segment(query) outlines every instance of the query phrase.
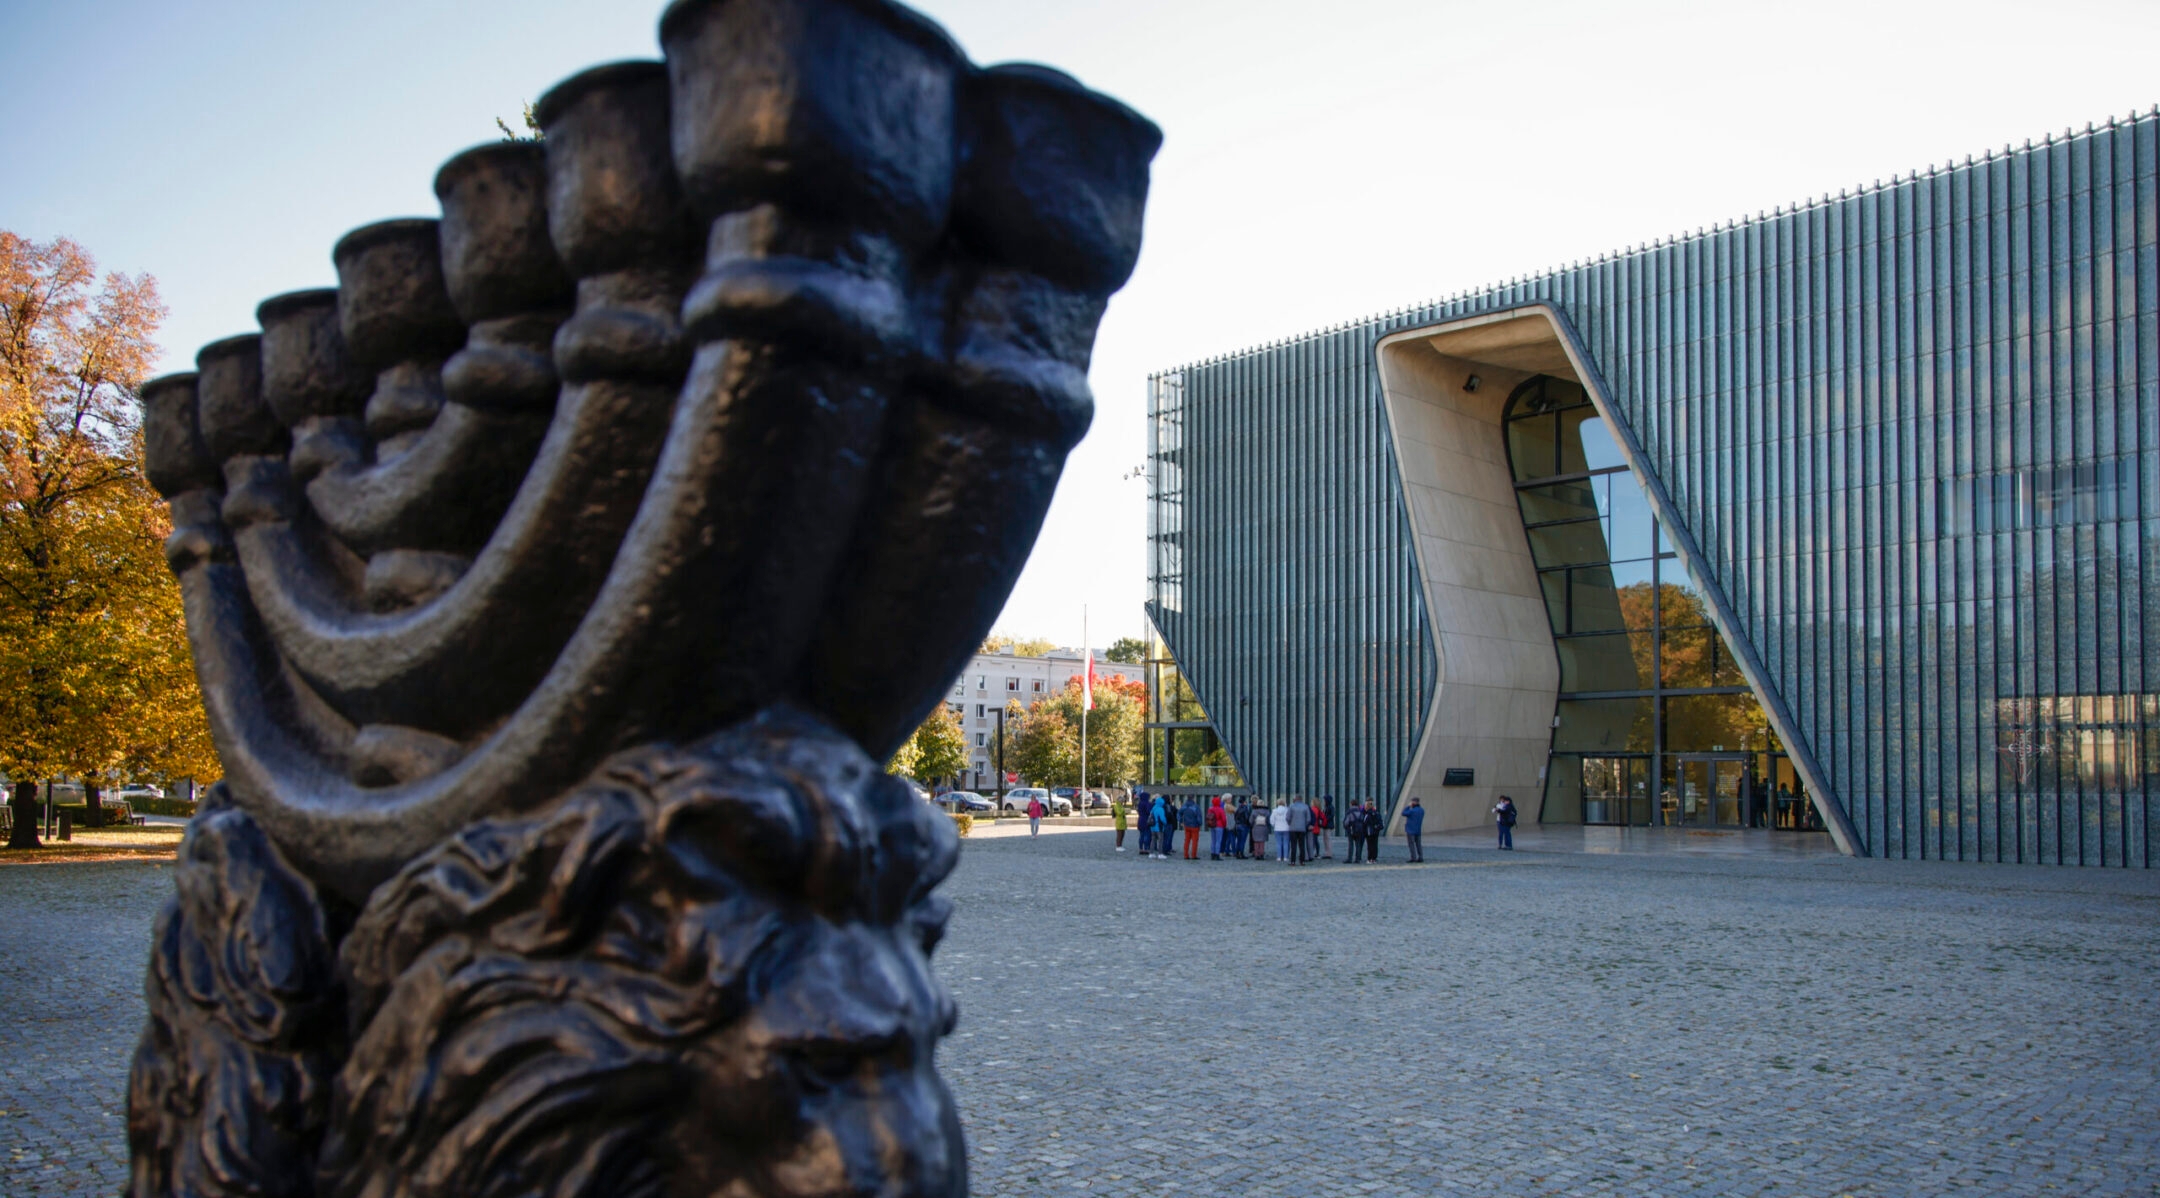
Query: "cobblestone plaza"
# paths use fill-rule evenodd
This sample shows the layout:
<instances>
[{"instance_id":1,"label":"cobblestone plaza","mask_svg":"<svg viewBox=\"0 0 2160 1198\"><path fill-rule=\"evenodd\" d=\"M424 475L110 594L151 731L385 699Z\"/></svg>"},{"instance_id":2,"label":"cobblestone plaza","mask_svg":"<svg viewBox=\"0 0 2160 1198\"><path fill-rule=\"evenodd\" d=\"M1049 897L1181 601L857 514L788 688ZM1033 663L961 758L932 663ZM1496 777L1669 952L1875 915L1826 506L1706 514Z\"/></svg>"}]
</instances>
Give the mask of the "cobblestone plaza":
<instances>
[{"instance_id":1,"label":"cobblestone plaza","mask_svg":"<svg viewBox=\"0 0 2160 1198\"><path fill-rule=\"evenodd\" d=\"M1721 1195L2160 1194L2160 880L2147 873L1735 853L1496 853L1447 842L1422 867L1155 862L1110 854L1104 832L972 840L949 890L959 908L938 958L963 1014L942 1059L966 1114L976 1195L1717 1194ZM0 987L9 1017L0 1023L0 1194L113 1194L124 1176L123 1101L126 1062L141 1022L140 976L151 917L172 883L169 865L115 864L0 867Z\"/></svg>"}]
</instances>

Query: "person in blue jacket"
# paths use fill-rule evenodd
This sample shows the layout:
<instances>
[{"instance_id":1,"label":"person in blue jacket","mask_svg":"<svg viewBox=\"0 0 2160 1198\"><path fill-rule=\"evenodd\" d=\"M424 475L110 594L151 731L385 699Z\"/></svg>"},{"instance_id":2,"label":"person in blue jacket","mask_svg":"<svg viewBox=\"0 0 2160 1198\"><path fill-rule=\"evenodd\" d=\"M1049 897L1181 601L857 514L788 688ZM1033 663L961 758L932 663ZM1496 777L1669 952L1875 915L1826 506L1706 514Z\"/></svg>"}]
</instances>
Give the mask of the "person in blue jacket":
<instances>
[{"instance_id":1,"label":"person in blue jacket","mask_svg":"<svg viewBox=\"0 0 2160 1198\"><path fill-rule=\"evenodd\" d=\"M1512 833L1517 820L1517 809L1511 797L1502 794L1493 809L1496 820L1499 841L1498 848L1502 850L1513 850Z\"/></svg>"},{"instance_id":2,"label":"person in blue jacket","mask_svg":"<svg viewBox=\"0 0 2160 1198\"><path fill-rule=\"evenodd\" d=\"M1135 795L1134 814L1138 825L1139 845L1139 858L1144 859L1152 855L1156 827L1152 804L1145 792L1136 790Z\"/></svg>"},{"instance_id":3,"label":"person in blue jacket","mask_svg":"<svg viewBox=\"0 0 2160 1198\"><path fill-rule=\"evenodd\" d=\"M1187 796L1179 812L1180 823L1184 831L1184 859L1197 861L1200 831L1204 822L1203 814L1197 797Z\"/></svg>"},{"instance_id":4,"label":"person in blue jacket","mask_svg":"<svg viewBox=\"0 0 2160 1198\"><path fill-rule=\"evenodd\" d=\"M1413 795L1403 813L1405 831L1409 853L1409 860L1414 863L1423 861L1421 834L1425 812L1418 797Z\"/></svg>"}]
</instances>

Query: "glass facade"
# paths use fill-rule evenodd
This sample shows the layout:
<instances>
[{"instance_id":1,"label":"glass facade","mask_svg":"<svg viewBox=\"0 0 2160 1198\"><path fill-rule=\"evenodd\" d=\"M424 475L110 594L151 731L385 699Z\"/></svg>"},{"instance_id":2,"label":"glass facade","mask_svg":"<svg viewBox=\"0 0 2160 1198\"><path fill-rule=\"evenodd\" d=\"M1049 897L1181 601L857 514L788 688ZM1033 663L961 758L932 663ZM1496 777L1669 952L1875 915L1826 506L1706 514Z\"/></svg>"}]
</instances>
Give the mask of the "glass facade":
<instances>
[{"instance_id":1,"label":"glass facade","mask_svg":"<svg viewBox=\"0 0 2160 1198\"><path fill-rule=\"evenodd\" d=\"M1383 411L1369 402L1378 375L1368 334L1307 341L1154 377L1149 395L1149 616L1229 763L1255 792L1271 797L1297 793L1392 802L1404 783L1434 691L1438 662L1420 602L1407 518ZM1191 727L1170 746L1212 752Z\"/></svg>"},{"instance_id":2,"label":"glass facade","mask_svg":"<svg viewBox=\"0 0 2160 1198\"><path fill-rule=\"evenodd\" d=\"M1560 672L1552 753L1546 773L1541 822L1816 830L1823 827L1759 702L1711 619L1705 595L1694 585L1662 531L1614 436L1580 383L1537 374L1514 389L1502 414L1503 435L1527 538L1553 631Z\"/></svg>"},{"instance_id":3,"label":"glass facade","mask_svg":"<svg viewBox=\"0 0 2160 1198\"><path fill-rule=\"evenodd\" d=\"M1566 439L1567 413L1508 438L1510 454L1552 454L1554 482L1521 492L1549 608L1569 631L1555 752L1580 755L1577 784L1632 822L1671 787L1717 823L1746 777L1721 759L1749 721L1718 714L1742 668L1762 685L1761 703L1794 744L1746 750L1812 762L1817 804L1849 825L1854 849L1869 856L2151 866L2160 751L2160 111L1901 176L1881 184L1158 375L1151 394L1151 616L1254 788L1396 796L1434 699L1432 650L1374 350L1386 334L1531 308L1552 313L1614 426ZM1591 470L1603 436L1624 447L1671 526L1660 531L1629 514L1636 497ZM1717 612L1732 641L1721 644L1689 606Z\"/></svg>"},{"instance_id":4,"label":"glass facade","mask_svg":"<svg viewBox=\"0 0 2160 1198\"><path fill-rule=\"evenodd\" d=\"M1144 780L1150 790L1196 789L1211 792L1243 792L1244 780L1192 688L1159 638L1151 638L1147 682L1150 708L1145 730Z\"/></svg>"}]
</instances>

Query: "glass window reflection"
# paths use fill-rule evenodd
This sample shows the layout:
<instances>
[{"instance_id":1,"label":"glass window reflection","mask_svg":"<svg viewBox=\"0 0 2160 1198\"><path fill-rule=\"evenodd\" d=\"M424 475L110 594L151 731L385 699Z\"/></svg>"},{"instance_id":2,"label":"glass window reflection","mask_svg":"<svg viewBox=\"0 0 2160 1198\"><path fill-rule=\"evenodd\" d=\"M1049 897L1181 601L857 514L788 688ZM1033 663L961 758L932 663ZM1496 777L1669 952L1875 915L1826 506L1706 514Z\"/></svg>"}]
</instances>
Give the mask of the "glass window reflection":
<instances>
[{"instance_id":1,"label":"glass window reflection","mask_svg":"<svg viewBox=\"0 0 2160 1198\"><path fill-rule=\"evenodd\" d=\"M1658 594L1659 620L1664 627L1693 627L1709 624L1706 599L1675 561L1660 562Z\"/></svg>"},{"instance_id":2,"label":"glass window reflection","mask_svg":"<svg viewBox=\"0 0 2160 1198\"><path fill-rule=\"evenodd\" d=\"M1668 752L1740 752L1770 748L1766 717L1752 694L1674 696L1663 700L1663 748Z\"/></svg>"},{"instance_id":3,"label":"glass window reflection","mask_svg":"<svg viewBox=\"0 0 2160 1198\"><path fill-rule=\"evenodd\" d=\"M1585 700L1563 700L1558 707L1559 724L1555 731L1553 746L1555 751L1648 752L1652 747L1653 733L1652 700L1647 697Z\"/></svg>"},{"instance_id":4,"label":"glass window reflection","mask_svg":"<svg viewBox=\"0 0 2160 1198\"><path fill-rule=\"evenodd\" d=\"M1602 522L1592 520L1535 527L1528 530L1529 541L1535 563L1540 568L1581 563L1603 562L1608 559Z\"/></svg>"},{"instance_id":5,"label":"glass window reflection","mask_svg":"<svg viewBox=\"0 0 2160 1198\"><path fill-rule=\"evenodd\" d=\"M1580 473L1599 468L1587 460L1584 433L1585 426L1594 425L1603 430L1604 423L1597 415L1596 410L1588 405L1585 397L1579 406L1559 412L1559 460L1557 473L1566 474ZM1611 462L1602 465L1613 466L1621 463Z\"/></svg>"},{"instance_id":6,"label":"glass window reflection","mask_svg":"<svg viewBox=\"0 0 2160 1198\"><path fill-rule=\"evenodd\" d=\"M1712 625L1707 597L1681 566L1606 423L1576 383L1536 378L1511 395L1506 416L1518 501L1555 640L1561 691L1547 777L1545 818L1554 822L1649 823L1804 827L1772 801L1774 779L1788 766L1729 650ZM1552 482L1555 473L1588 475Z\"/></svg>"},{"instance_id":7,"label":"glass window reflection","mask_svg":"<svg viewBox=\"0 0 2160 1198\"><path fill-rule=\"evenodd\" d=\"M1579 455L1584 464L1583 468L1592 472L1609 469L1617 469L1625 466L1625 460L1608 424L1602 417L1594 416L1581 422L1578 432L1580 443Z\"/></svg>"},{"instance_id":8,"label":"glass window reflection","mask_svg":"<svg viewBox=\"0 0 2160 1198\"><path fill-rule=\"evenodd\" d=\"M1548 477L1557 473L1557 424L1553 417L1545 415L1511 421L1508 426L1509 452L1515 475L1519 480Z\"/></svg>"},{"instance_id":9,"label":"glass window reflection","mask_svg":"<svg viewBox=\"0 0 2160 1198\"><path fill-rule=\"evenodd\" d=\"M1593 518L1603 514L1603 507L1595 497L1595 486L1605 480L1590 479L1520 489L1517 493L1525 524L1538 524L1556 521Z\"/></svg>"},{"instance_id":10,"label":"glass window reflection","mask_svg":"<svg viewBox=\"0 0 2160 1198\"><path fill-rule=\"evenodd\" d=\"M1655 555L1656 529L1647 498L1628 473L1622 472L1599 477L1598 481L1606 486L1607 494L1601 496L1601 509L1607 520L1607 537L1613 561L1648 559Z\"/></svg>"},{"instance_id":11,"label":"glass window reflection","mask_svg":"<svg viewBox=\"0 0 2160 1198\"><path fill-rule=\"evenodd\" d=\"M1625 692L1645 690L1653 687L1653 633L1635 632L1563 637L1556 641L1561 670L1561 688L1563 692Z\"/></svg>"}]
</instances>

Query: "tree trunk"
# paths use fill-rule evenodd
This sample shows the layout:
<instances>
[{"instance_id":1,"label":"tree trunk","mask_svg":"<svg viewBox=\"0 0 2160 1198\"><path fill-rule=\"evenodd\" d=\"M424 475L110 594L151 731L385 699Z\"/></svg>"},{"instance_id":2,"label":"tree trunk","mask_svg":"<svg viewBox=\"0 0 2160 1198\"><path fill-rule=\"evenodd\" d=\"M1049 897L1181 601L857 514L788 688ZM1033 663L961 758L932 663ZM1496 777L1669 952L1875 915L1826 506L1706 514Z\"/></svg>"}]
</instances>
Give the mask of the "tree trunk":
<instances>
[{"instance_id":1,"label":"tree trunk","mask_svg":"<svg viewBox=\"0 0 2160 1198\"><path fill-rule=\"evenodd\" d=\"M99 787L97 783L85 777L83 784L85 799L85 826L90 829L101 828L104 824Z\"/></svg>"},{"instance_id":2,"label":"tree trunk","mask_svg":"<svg viewBox=\"0 0 2160 1198\"><path fill-rule=\"evenodd\" d=\"M12 812L12 829L8 844L9 849L38 848L41 844L38 834L38 822L42 815L37 796L37 784L33 781L16 781L10 805Z\"/></svg>"}]
</instances>

